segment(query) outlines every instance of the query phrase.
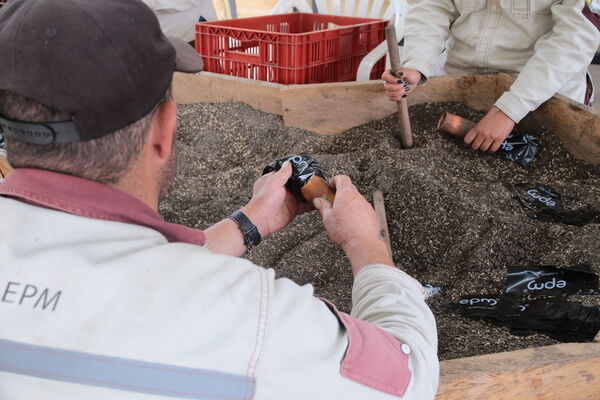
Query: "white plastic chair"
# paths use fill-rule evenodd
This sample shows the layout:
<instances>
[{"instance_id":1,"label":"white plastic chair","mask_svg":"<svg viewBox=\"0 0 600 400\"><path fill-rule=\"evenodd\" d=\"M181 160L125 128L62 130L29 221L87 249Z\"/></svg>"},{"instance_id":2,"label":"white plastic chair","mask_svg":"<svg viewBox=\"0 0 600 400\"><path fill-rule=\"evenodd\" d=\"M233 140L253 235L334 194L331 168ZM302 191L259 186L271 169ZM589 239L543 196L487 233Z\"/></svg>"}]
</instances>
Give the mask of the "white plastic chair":
<instances>
[{"instance_id":1,"label":"white plastic chair","mask_svg":"<svg viewBox=\"0 0 600 400\"><path fill-rule=\"evenodd\" d=\"M201 16L210 21L217 20L217 15L212 0L141 0L153 10L157 17L163 32L167 35L177 37L188 42L194 41L195 36L195 26Z\"/></svg>"},{"instance_id":2,"label":"white plastic chair","mask_svg":"<svg viewBox=\"0 0 600 400\"><path fill-rule=\"evenodd\" d=\"M347 16L353 16L371 18L381 18L393 20L396 28L396 33L399 41L404 37L404 21L406 12L408 7L406 0L345 0L342 8L342 0L313 0L316 7L316 12L324 14ZM356 81L365 81L370 79L370 75L373 68L376 63L387 54L387 45L385 40L363 58L358 68L357 77ZM280 0L270 14L279 14L291 12L295 9L301 12L312 13L312 0Z\"/></svg>"}]
</instances>

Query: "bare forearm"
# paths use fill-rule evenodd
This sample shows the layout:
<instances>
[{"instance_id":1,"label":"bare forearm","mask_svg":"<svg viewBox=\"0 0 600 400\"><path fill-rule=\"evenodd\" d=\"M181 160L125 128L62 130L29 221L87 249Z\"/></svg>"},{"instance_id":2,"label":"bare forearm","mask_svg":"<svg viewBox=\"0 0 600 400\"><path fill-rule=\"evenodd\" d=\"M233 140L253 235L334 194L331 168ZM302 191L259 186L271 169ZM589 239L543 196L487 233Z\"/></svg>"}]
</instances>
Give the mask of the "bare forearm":
<instances>
[{"instance_id":1,"label":"bare forearm","mask_svg":"<svg viewBox=\"0 0 600 400\"><path fill-rule=\"evenodd\" d=\"M246 250L242 233L235 222L227 218L219 222L204 230L208 244L208 248L214 253L228 255L238 257L242 255Z\"/></svg>"},{"instance_id":2,"label":"bare forearm","mask_svg":"<svg viewBox=\"0 0 600 400\"><path fill-rule=\"evenodd\" d=\"M208 243L208 248L214 253L228 255L238 257L244 254L247 249L242 231L236 222L230 218L226 218L208 228L205 232ZM263 238L269 234L267 227L269 222L262 218L255 208L246 205L240 210L243 214L256 228L261 238Z\"/></svg>"},{"instance_id":3,"label":"bare forearm","mask_svg":"<svg viewBox=\"0 0 600 400\"><path fill-rule=\"evenodd\" d=\"M342 246L343 249L351 264L354 275L356 275L360 270L369 265L376 264L382 264L392 266L394 265L383 240L376 238L371 240L353 241Z\"/></svg>"}]
</instances>

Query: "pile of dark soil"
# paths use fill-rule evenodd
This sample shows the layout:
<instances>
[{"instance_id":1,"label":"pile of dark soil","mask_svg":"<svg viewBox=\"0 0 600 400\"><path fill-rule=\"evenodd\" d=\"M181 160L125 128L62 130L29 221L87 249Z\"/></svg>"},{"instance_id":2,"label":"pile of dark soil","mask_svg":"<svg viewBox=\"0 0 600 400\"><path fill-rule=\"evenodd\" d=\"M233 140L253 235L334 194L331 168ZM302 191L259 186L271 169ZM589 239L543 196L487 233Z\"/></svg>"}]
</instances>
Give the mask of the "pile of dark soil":
<instances>
[{"instance_id":1,"label":"pile of dark soil","mask_svg":"<svg viewBox=\"0 0 600 400\"><path fill-rule=\"evenodd\" d=\"M600 223L578 227L533 219L514 196L511 185L524 182L547 184L563 195L573 197L600 210L600 169L572 158L557 139L547 132L536 134L546 143L529 171L498 156L473 151L462 143L435 130L441 111L449 111L477 121L483 115L458 104L428 104L411 107L411 118L415 139L415 148L403 151L394 133L397 129L397 116L363 125L338 136L325 136L298 129L284 127L281 117L260 112L240 103L206 104L179 107L178 148L178 172L172 193L162 202L161 211L166 220L202 229L223 218L249 201L252 186L265 165L283 156L300 153L311 155L321 163L330 175L345 174L350 176L363 195L370 199L376 189L384 193L395 264L423 283L441 287L442 293L428 301L438 321L440 359L448 359L557 343L542 335L519 337L511 335L507 329L457 316L449 311L448 304L467 294L497 293L503 291L506 266L541 265L565 266L590 260L598 273L600 263ZM317 213L313 212L299 217L283 231L268 238L248 256L256 264L275 269L279 277L287 277L301 284L313 283L316 294L334 301L340 309L349 312L352 277L350 266L342 251L328 240ZM599 303L597 295L590 301Z\"/></svg>"}]
</instances>

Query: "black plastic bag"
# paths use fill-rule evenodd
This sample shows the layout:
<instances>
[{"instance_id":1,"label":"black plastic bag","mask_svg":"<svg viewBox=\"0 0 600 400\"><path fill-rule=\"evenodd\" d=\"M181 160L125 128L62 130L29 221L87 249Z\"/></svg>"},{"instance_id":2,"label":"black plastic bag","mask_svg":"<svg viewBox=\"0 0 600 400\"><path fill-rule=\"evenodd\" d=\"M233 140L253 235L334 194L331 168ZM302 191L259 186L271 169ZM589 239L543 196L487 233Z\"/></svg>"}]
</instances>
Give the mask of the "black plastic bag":
<instances>
[{"instance_id":1,"label":"black plastic bag","mask_svg":"<svg viewBox=\"0 0 600 400\"><path fill-rule=\"evenodd\" d=\"M286 183L286 188L297 196L301 196L300 189L315 175L325 179L323 168L316 160L304 155L294 155L275 161L264 168L263 175L273 171L279 171L285 161L290 161L293 169L291 177Z\"/></svg>"},{"instance_id":2,"label":"black plastic bag","mask_svg":"<svg viewBox=\"0 0 600 400\"><path fill-rule=\"evenodd\" d=\"M4 140L4 136L1 132L0 134L0 149L3 149L4 148L5 138Z\"/></svg>"},{"instance_id":3,"label":"black plastic bag","mask_svg":"<svg viewBox=\"0 0 600 400\"><path fill-rule=\"evenodd\" d=\"M527 335L537 333L541 333L561 341L591 341L600 329L600 307L586 307L578 302L568 302L565 297L561 296L528 300L510 295L473 295L463 297L455 304L455 308L459 314L472 318L484 319L496 325L510 328L512 333L516 335Z\"/></svg>"},{"instance_id":4,"label":"black plastic bag","mask_svg":"<svg viewBox=\"0 0 600 400\"><path fill-rule=\"evenodd\" d=\"M511 333L521 335L535 333L542 333L557 340L566 341L591 341L600 329L600 307L587 307L578 302L569 302L564 296L536 299L525 301L506 296L502 305L503 318L496 320L497 324L511 328Z\"/></svg>"},{"instance_id":5,"label":"black plastic bag","mask_svg":"<svg viewBox=\"0 0 600 400\"><path fill-rule=\"evenodd\" d=\"M529 184L526 183L513 185L517 197L525 208L531 210L536 218L578 226L583 226L590 223L600 223L600 211L593 209L588 205L584 204L576 208L572 206L567 207L564 203L564 200L558 192L549 187L536 184Z\"/></svg>"},{"instance_id":6,"label":"black plastic bag","mask_svg":"<svg viewBox=\"0 0 600 400\"><path fill-rule=\"evenodd\" d=\"M509 267L508 269L506 281L507 286L506 292L510 294L529 294L534 296L549 295L586 295L598 293L598 284L599 280L598 276L592 272L590 264L586 263L567 268L560 268L549 266Z\"/></svg>"},{"instance_id":7,"label":"black plastic bag","mask_svg":"<svg viewBox=\"0 0 600 400\"><path fill-rule=\"evenodd\" d=\"M543 145L542 140L530 134L523 134L512 132L502 143L499 151L505 158L518 164L527 169L529 168L533 160L539 151L542 149Z\"/></svg>"}]
</instances>

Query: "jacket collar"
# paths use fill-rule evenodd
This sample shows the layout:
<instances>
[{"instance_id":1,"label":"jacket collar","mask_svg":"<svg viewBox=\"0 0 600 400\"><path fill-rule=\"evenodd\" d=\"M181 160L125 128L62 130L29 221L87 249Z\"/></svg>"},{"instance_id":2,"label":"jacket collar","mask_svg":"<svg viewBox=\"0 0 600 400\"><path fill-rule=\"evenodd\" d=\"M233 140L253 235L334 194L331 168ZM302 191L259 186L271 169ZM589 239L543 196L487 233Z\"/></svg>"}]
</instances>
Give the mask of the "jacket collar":
<instances>
[{"instance_id":1,"label":"jacket collar","mask_svg":"<svg viewBox=\"0 0 600 400\"><path fill-rule=\"evenodd\" d=\"M202 231L164 221L157 212L139 200L123 192L105 185L85 179L65 174L38 169L19 168L12 171L0 185L0 196L10 197L29 204L65 212L79 216L103 220L119 222L143 226L158 231L170 242L182 242L203 246L205 242L205 235Z\"/></svg>"}]
</instances>

